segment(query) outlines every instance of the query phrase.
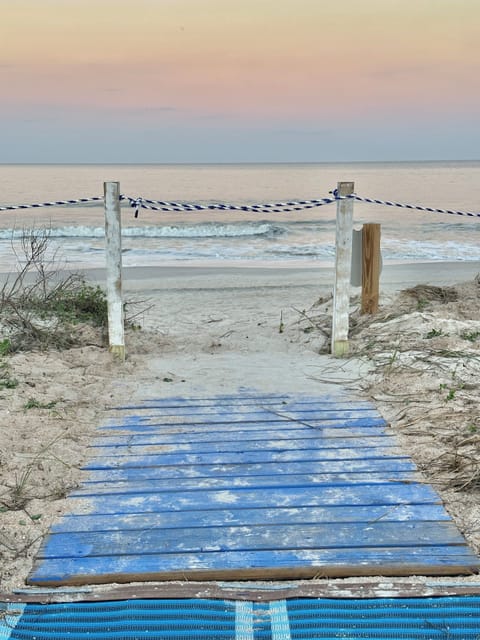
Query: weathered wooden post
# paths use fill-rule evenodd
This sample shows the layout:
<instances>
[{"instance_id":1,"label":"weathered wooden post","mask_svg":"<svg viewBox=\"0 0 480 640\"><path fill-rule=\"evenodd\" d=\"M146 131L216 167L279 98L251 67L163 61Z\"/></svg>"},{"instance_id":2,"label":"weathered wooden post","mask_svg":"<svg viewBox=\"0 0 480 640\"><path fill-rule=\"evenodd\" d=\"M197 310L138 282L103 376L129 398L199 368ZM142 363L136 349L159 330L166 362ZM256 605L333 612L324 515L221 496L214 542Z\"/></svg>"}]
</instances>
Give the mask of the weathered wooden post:
<instances>
[{"instance_id":1,"label":"weathered wooden post","mask_svg":"<svg viewBox=\"0 0 480 640\"><path fill-rule=\"evenodd\" d=\"M361 314L374 314L378 312L380 271L381 266L380 253L381 224L368 223L363 226L362 237L362 291Z\"/></svg>"},{"instance_id":2,"label":"weathered wooden post","mask_svg":"<svg viewBox=\"0 0 480 640\"><path fill-rule=\"evenodd\" d=\"M348 353L349 345L348 341L351 267L353 224L353 198L338 200L337 205L336 230L336 249L332 328L331 352L336 357L342 357ZM354 194L354 182L338 182L337 187L339 197Z\"/></svg>"},{"instance_id":3,"label":"weathered wooden post","mask_svg":"<svg viewBox=\"0 0 480 640\"><path fill-rule=\"evenodd\" d=\"M121 235L120 182L104 182L106 257L106 269L108 316L109 349L113 356L121 361L125 361L124 317L122 295L122 268Z\"/></svg>"}]
</instances>

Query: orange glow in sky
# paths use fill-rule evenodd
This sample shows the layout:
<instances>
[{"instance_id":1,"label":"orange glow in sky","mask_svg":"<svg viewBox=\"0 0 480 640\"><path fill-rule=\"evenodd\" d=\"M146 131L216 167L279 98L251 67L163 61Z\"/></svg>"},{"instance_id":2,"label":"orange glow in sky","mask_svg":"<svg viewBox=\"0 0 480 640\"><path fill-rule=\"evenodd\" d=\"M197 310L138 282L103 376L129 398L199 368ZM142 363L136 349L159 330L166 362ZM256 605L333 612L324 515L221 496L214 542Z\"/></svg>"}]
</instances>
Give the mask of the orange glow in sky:
<instances>
[{"instance_id":1,"label":"orange glow in sky","mask_svg":"<svg viewBox=\"0 0 480 640\"><path fill-rule=\"evenodd\" d=\"M0 74L3 87L0 116L22 132L22 119L30 131L59 137L54 148L62 149L60 139L70 127L118 127L134 136L135 131L158 130L200 131L206 127L220 135L233 131L248 133L277 125L283 131L313 131L383 126L390 131L402 122L401 138L409 122L418 133L426 125L451 123L453 137L455 121L475 118L480 106L480 2L465 0L268 0L0 0ZM65 127L55 134L55 121Z\"/></svg>"}]
</instances>

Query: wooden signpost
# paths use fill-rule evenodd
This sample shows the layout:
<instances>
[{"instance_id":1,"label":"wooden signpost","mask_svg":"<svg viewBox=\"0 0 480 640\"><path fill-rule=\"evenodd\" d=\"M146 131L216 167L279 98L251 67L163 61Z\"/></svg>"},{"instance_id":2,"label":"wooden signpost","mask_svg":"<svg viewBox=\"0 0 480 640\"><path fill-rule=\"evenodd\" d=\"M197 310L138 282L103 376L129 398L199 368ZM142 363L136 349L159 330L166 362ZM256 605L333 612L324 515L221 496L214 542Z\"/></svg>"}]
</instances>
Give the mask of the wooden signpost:
<instances>
[{"instance_id":1,"label":"wooden signpost","mask_svg":"<svg viewBox=\"0 0 480 640\"><path fill-rule=\"evenodd\" d=\"M381 262L380 257L380 244L381 228L380 224L369 223L363 226L362 241L362 291L361 314L374 314L378 312L379 296L379 283Z\"/></svg>"}]
</instances>

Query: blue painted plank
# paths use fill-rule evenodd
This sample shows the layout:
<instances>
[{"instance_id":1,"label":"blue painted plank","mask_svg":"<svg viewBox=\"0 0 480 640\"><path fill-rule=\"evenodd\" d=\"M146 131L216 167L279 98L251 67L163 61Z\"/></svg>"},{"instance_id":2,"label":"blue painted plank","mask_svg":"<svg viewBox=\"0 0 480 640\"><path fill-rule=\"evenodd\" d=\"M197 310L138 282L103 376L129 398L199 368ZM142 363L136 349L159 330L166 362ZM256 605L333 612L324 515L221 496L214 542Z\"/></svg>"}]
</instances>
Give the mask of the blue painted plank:
<instances>
[{"instance_id":1,"label":"blue painted plank","mask_svg":"<svg viewBox=\"0 0 480 640\"><path fill-rule=\"evenodd\" d=\"M294 425L289 429L274 429L222 431L216 429L214 434L207 430L184 431L170 430L152 430L148 433L134 434L121 434L117 432L111 432L96 438L89 448L94 448L122 444L131 446L157 444L165 444L189 442L224 442L244 440L251 442L269 440L276 438L280 440L301 438L312 439L372 437L387 437L383 427L330 428L319 429Z\"/></svg>"},{"instance_id":2,"label":"blue painted plank","mask_svg":"<svg viewBox=\"0 0 480 640\"><path fill-rule=\"evenodd\" d=\"M407 485L394 483L384 485L341 487L323 487L263 489L207 490L201 491L165 492L154 494L96 496L88 498L71 496L70 501L80 500L82 511L86 513L142 513L154 511L179 511L196 510L200 504L204 509L239 508L317 506L326 506L418 504L440 504L439 496L429 487L424 485Z\"/></svg>"},{"instance_id":3,"label":"blue painted plank","mask_svg":"<svg viewBox=\"0 0 480 640\"><path fill-rule=\"evenodd\" d=\"M222 428L232 430L238 429L245 430L252 429L254 430L271 425L281 428L291 428L296 424L306 425L313 428L332 427L349 427L386 426L386 421L382 417L346 418L328 419L320 417L310 417L306 419L302 419L292 416L288 418L281 418L277 416L254 418L247 420L239 416L227 418L223 415L213 414L208 420L205 416L179 417L156 417L141 419L137 417L127 423L114 423L104 426L103 430L129 430L133 432L143 429L147 431L154 429L171 427L176 429L181 427L191 429L197 428L200 430L208 428L213 424L217 428Z\"/></svg>"},{"instance_id":4,"label":"blue painted plank","mask_svg":"<svg viewBox=\"0 0 480 640\"><path fill-rule=\"evenodd\" d=\"M139 422L155 424L174 424L232 423L243 423L272 422L281 424L287 422L308 423L312 421L331 422L339 422L343 424L347 421L356 421L360 424L375 424L386 425L385 421L377 412L337 411L321 411L317 410L301 411L285 411L281 412L262 410L237 412L230 409L226 411L215 411L209 412L194 412L190 414L183 415L173 410L170 414L162 412L148 416L136 417Z\"/></svg>"},{"instance_id":5,"label":"blue painted plank","mask_svg":"<svg viewBox=\"0 0 480 640\"><path fill-rule=\"evenodd\" d=\"M199 406L222 405L226 404L231 405L249 403L256 403L259 401L274 403L283 403L291 402L293 397L288 394L274 393L252 393L250 394L220 395L211 397L199 396L181 396L161 398L154 398L142 399L140 403L127 404L109 408L112 410L116 410L124 412L134 410L136 411L150 408L152 406L156 407L183 406ZM340 402L343 396L340 396L334 400L325 398L325 402Z\"/></svg>"},{"instance_id":6,"label":"blue painted plank","mask_svg":"<svg viewBox=\"0 0 480 640\"><path fill-rule=\"evenodd\" d=\"M190 490L250 488L311 487L316 486L323 487L385 484L389 482L407 483L420 482L420 475L410 472L390 472L381 474L369 473L358 473L303 475L291 475L283 474L263 476L186 478L169 479L131 480L127 481L113 480L102 482L84 482L80 488L72 491L71 496L85 496L103 494L111 494L156 493L164 491L178 491Z\"/></svg>"},{"instance_id":7,"label":"blue painted plank","mask_svg":"<svg viewBox=\"0 0 480 640\"><path fill-rule=\"evenodd\" d=\"M322 407L317 404L305 405L295 403L291 405L234 405L230 404L222 406L216 405L197 407L167 407L160 409L149 408L148 414L144 413L139 416L144 420L149 419L177 417L181 416L189 417L194 416L208 420L214 415L229 417L234 415L239 416L246 421L262 419L281 418L305 419L312 418L330 420L339 420L353 418L367 418L378 417L378 412L373 408L358 408L354 406L344 408L333 405Z\"/></svg>"},{"instance_id":8,"label":"blue painted plank","mask_svg":"<svg viewBox=\"0 0 480 640\"><path fill-rule=\"evenodd\" d=\"M191 554L174 554L163 556L159 554L142 556L128 555L117 558L113 556L86 558L56 559L40 562L28 580L28 584L51 585L80 581L84 578L86 582L96 582L100 577L112 582L129 582L139 578L149 580L175 578L184 579L186 575L201 578L212 574L220 576L236 570L247 576L249 571L261 570L263 576L285 569L289 576L319 574L325 576L345 575L345 571L350 575L384 574L386 569L396 568L401 575L416 569L418 573L426 575L473 572L478 568L478 559L462 546L439 547L364 549L360 558L357 550L284 550L241 552L218 552Z\"/></svg>"},{"instance_id":9,"label":"blue painted plank","mask_svg":"<svg viewBox=\"0 0 480 640\"><path fill-rule=\"evenodd\" d=\"M276 451L260 450L256 451L238 452L203 453L202 454L188 453L180 454L172 453L145 455L105 456L96 458L85 465L84 469L104 469L120 467L135 467L170 465L183 465L244 463L285 462L294 462L304 460L350 460L353 469L356 460L363 460L379 458L390 456L394 457L397 449L393 447L374 448L360 447L356 449L316 449Z\"/></svg>"},{"instance_id":10,"label":"blue painted plank","mask_svg":"<svg viewBox=\"0 0 480 640\"><path fill-rule=\"evenodd\" d=\"M236 463L211 465L207 464L193 465L165 465L154 467L127 467L111 469L89 469L87 479L93 482L124 480L143 480L186 478L267 476L281 474L289 475L302 474L337 473L371 473L414 471L416 467L408 456L364 460L358 459L352 464L350 460L305 461L290 462Z\"/></svg>"},{"instance_id":11,"label":"blue painted plank","mask_svg":"<svg viewBox=\"0 0 480 640\"><path fill-rule=\"evenodd\" d=\"M379 413L372 407L359 408L353 405L349 407L340 407L336 405L332 405L321 407L317 404L304 404L274 405L266 403L253 405L214 405L199 407L192 406L178 407L152 408L147 411L145 407L141 413L137 410L129 415L122 415L121 418L127 420L134 418L145 421L183 417L187 422L193 417L197 417L201 420L207 421L211 416L216 414L226 417L233 415L238 415L247 422L264 419L269 420L307 419L338 420L353 418L371 418L378 417ZM113 416L109 420L116 420Z\"/></svg>"},{"instance_id":12,"label":"blue painted plank","mask_svg":"<svg viewBox=\"0 0 480 640\"><path fill-rule=\"evenodd\" d=\"M111 408L111 410L128 411L148 410L152 408L185 407L221 406L226 405L230 406L255 405L261 403L280 406L305 405L313 404L320 408L334 406L347 409L351 407L359 408L374 409L374 405L367 400L354 398L344 395L326 396L318 397L300 394L291 395L268 393L269 394L221 395L209 398L201 397L174 397L145 399L139 404L130 404Z\"/></svg>"},{"instance_id":13,"label":"blue painted plank","mask_svg":"<svg viewBox=\"0 0 480 640\"><path fill-rule=\"evenodd\" d=\"M356 549L360 555L362 548L377 548L430 547L452 545L466 547L465 542L452 522L403 522L401 530L397 523L379 521L375 522L278 525L270 524L268 528L263 525L233 527L229 526L213 527L193 527L186 529L148 529L123 531L104 531L99 536L98 532L54 533L50 534L36 556L41 559L79 557L90 557L112 555L121 556L136 553L140 555L207 552L228 551L335 549Z\"/></svg>"},{"instance_id":14,"label":"blue painted plank","mask_svg":"<svg viewBox=\"0 0 480 640\"><path fill-rule=\"evenodd\" d=\"M361 522L374 522L378 521L402 523L406 521L446 521L451 520L442 505L422 505L356 506L276 508L238 509L227 509L207 511L197 510L176 512L119 514L65 515L51 529L53 533L83 531L126 531L132 529L161 528L180 528L218 526L225 524L232 526L243 526L279 524L300 524Z\"/></svg>"},{"instance_id":15,"label":"blue painted plank","mask_svg":"<svg viewBox=\"0 0 480 640\"><path fill-rule=\"evenodd\" d=\"M338 413L351 411L360 414L366 413L370 415L378 412L375 407L368 403L327 403L290 401L274 402L260 400L256 402L230 402L218 403L212 402L180 404L175 403L161 406L153 404L139 406L128 411L118 412L125 416L137 415L142 417L164 415L189 414L193 412L201 414L222 413L237 413L266 412L299 411L334 412Z\"/></svg>"},{"instance_id":16,"label":"blue painted plank","mask_svg":"<svg viewBox=\"0 0 480 640\"><path fill-rule=\"evenodd\" d=\"M263 452L306 451L313 449L317 450L332 449L337 451L360 448L364 449L378 449L381 456L387 448L398 448L397 442L390 436L359 438L325 438L320 435L316 438L280 439L276 438L250 442L246 440L237 441L233 440L214 442L189 442L162 444L127 444L113 442L107 446L95 447L94 451L96 456L111 457L137 455L141 456L162 455L168 453L194 453L198 455L211 454L245 453L249 451L258 451L259 447Z\"/></svg>"},{"instance_id":17,"label":"blue painted plank","mask_svg":"<svg viewBox=\"0 0 480 640\"><path fill-rule=\"evenodd\" d=\"M293 429L298 426L310 428L320 432L325 429L335 429L342 430L346 428L385 428L385 423L383 419L375 419L361 420L347 420L343 422L327 422L319 420L311 420L307 423L281 421L259 421L250 423L244 422L214 422L213 430L220 432L227 432L243 431L257 432L268 429L287 430ZM185 424L157 423L150 424L137 420L127 426L123 424L110 424L100 428L104 435L111 435L111 431L122 435L131 434L153 434L157 433L168 434L183 434L207 433L212 431L212 424L202 422Z\"/></svg>"}]
</instances>

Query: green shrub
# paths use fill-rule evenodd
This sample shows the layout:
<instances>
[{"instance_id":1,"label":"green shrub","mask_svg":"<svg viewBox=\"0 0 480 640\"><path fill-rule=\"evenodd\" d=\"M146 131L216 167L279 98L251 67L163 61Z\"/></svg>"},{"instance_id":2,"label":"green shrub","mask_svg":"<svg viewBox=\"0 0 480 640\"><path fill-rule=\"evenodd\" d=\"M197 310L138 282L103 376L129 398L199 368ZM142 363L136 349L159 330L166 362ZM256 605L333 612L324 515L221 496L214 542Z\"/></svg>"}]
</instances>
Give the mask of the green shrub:
<instances>
[{"instance_id":1,"label":"green shrub","mask_svg":"<svg viewBox=\"0 0 480 640\"><path fill-rule=\"evenodd\" d=\"M92 286L86 283L83 279L70 277L69 281L51 291L45 298L30 299L29 306L37 312L43 318L55 317L63 321L73 323L86 322L103 328L107 323L108 315L106 293L98 286Z\"/></svg>"},{"instance_id":2,"label":"green shrub","mask_svg":"<svg viewBox=\"0 0 480 640\"><path fill-rule=\"evenodd\" d=\"M11 349L11 344L10 339L6 338L0 341L0 357L2 357L10 353Z\"/></svg>"}]
</instances>

